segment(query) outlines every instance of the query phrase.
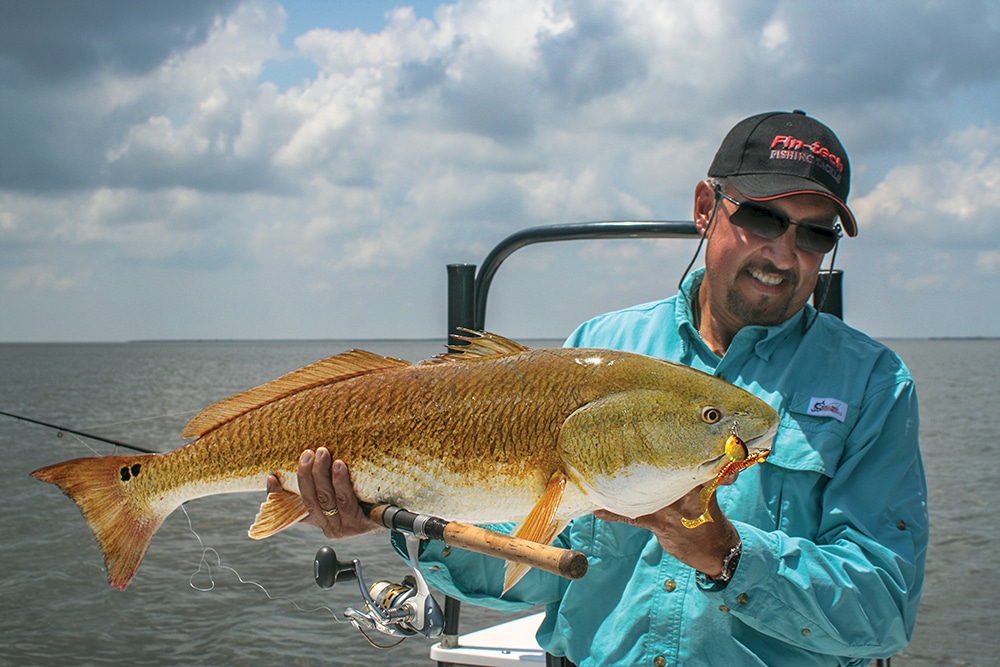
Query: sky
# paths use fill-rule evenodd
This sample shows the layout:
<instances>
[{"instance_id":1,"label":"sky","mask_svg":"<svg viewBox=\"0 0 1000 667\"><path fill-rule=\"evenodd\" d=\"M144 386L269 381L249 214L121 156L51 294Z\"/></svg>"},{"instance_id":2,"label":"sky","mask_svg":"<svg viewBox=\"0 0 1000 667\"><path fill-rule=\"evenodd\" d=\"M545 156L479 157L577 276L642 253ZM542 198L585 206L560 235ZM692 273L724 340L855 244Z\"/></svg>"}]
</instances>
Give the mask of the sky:
<instances>
[{"instance_id":1,"label":"sky","mask_svg":"<svg viewBox=\"0 0 1000 667\"><path fill-rule=\"evenodd\" d=\"M379 0L199 0L140 4L129 0L0 0L0 342L250 339L444 338L447 263L480 263L495 243L524 227L592 220L691 220L693 195L727 129L746 116L765 111L802 109L832 127L846 147L854 174L850 201L861 232L843 241L835 262L845 273L845 319L877 338L1000 335L1000 2L965 0L775 0L462 0L408 3ZM560 338L597 313L672 295L694 249L693 241L628 241L550 243L520 250L504 264L493 283L485 327L512 338Z\"/></svg>"}]
</instances>

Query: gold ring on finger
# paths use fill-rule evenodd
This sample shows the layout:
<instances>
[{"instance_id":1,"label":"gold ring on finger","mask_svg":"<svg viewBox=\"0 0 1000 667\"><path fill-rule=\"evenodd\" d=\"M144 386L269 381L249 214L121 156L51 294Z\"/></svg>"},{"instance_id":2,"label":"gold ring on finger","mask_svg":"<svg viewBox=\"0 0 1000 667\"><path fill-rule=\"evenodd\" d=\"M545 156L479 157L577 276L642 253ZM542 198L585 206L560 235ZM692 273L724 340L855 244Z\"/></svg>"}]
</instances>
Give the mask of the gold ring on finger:
<instances>
[{"instance_id":1,"label":"gold ring on finger","mask_svg":"<svg viewBox=\"0 0 1000 667\"><path fill-rule=\"evenodd\" d=\"M334 516L338 514L339 513L339 509L335 507L336 508L328 509L322 509L323 514L327 516Z\"/></svg>"}]
</instances>

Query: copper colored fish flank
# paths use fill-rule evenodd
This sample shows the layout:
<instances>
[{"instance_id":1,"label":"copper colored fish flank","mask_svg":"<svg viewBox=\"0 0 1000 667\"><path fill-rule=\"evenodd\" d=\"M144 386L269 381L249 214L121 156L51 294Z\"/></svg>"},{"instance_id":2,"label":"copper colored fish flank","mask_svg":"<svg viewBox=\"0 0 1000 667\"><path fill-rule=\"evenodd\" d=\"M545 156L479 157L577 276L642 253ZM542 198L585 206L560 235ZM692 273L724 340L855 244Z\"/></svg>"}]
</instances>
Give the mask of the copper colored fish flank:
<instances>
[{"instance_id":1,"label":"copper colored fish flank","mask_svg":"<svg viewBox=\"0 0 1000 667\"><path fill-rule=\"evenodd\" d=\"M306 517L294 474L302 450L324 446L350 466L356 491L363 501L394 503L410 510L473 523L524 522L516 535L537 541L549 542L570 519L602 507L631 517L654 511L713 478L726 463L725 444L735 425L750 451L768 451L778 420L773 410L751 394L690 368L635 354L603 350L548 348L530 350L497 335L470 336L463 354L451 353L417 365L356 350L332 357L206 408L189 423L183 434L198 439L169 453L76 459L37 470L33 476L58 485L78 504L104 553L110 584L123 590L135 574L153 534L167 515L187 500L217 493L264 490L267 474L277 474L284 491L269 494L250 530L250 537L265 538Z\"/></svg>"}]
</instances>

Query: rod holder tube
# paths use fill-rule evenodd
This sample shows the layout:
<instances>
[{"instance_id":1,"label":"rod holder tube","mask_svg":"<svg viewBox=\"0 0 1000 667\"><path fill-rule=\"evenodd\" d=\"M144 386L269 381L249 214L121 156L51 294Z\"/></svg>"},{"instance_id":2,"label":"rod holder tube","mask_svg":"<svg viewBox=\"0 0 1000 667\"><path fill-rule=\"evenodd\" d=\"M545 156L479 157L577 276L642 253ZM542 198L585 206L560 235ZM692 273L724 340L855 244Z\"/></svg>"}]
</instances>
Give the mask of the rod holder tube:
<instances>
[{"instance_id":1,"label":"rod holder tube","mask_svg":"<svg viewBox=\"0 0 1000 667\"><path fill-rule=\"evenodd\" d=\"M452 335L460 333L460 329L475 329L475 284L476 264L449 264L447 267L448 285L448 327L447 336L450 342Z\"/></svg>"},{"instance_id":2,"label":"rod holder tube","mask_svg":"<svg viewBox=\"0 0 1000 667\"><path fill-rule=\"evenodd\" d=\"M444 625L442 635L440 642L442 648L457 648L459 644L459 623L461 607L461 602L457 599L449 596L445 598L444 617Z\"/></svg>"}]
</instances>

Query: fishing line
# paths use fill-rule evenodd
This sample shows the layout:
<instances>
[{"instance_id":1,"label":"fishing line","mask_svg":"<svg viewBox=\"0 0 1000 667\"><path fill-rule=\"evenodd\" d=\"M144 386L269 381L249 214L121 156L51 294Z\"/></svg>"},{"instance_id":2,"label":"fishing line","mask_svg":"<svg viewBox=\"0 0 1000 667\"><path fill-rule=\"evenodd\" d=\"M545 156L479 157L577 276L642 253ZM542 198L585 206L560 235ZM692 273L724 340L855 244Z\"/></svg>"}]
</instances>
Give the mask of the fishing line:
<instances>
[{"instance_id":1,"label":"fishing line","mask_svg":"<svg viewBox=\"0 0 1000 667\"><path fill-rule=\"evenodd\" d=\"M208 593L214 590L216 585L215 578L212 571L213 566L208 558L210 554L214 556L215 567L221 570L226 570L232 573L240 584L256 587L271 601L287 601L297 610L306 614L310 614L326 610L339 623L350 623L345 619L341 618L330 608L326 606L319 606L311 609L307 609L298 604L295 600L287 596L276 596L271 594L265 586L255 581L244 579L236 569L222 563L220 554L215 548L206 546L200 535L194 528L191 518L183 503L180 507L187 520L189 530L196 539L202 551L197 570L189 576L189 586L196 591ZM205 576L209 582L207 586L201 585L196 581L199 576Z\"/></svg>"},{"instance_id":2,"label":"fishing line","mask_svg":"<svg viewBox=\"0 0 1000 667\"><path fill-rule=\"evenodd\" d=\"M103 456L96 448L92 446L82 438L74 434L70 434L71 437L81 445L91 452L94 456ZM56 437L63 437L63 432L59 432Z\"/></svg>"},{"instance_id":3,"label":"fishing line","mask_svg":"<svg viewBox=\"0 0 1000 667\"><path fill-rule=\"evenodd\" d=\"M178 412L161 414L118 421L91 426L90 428L103 428L146 421L150 421L163 418L167 418L188 415L194 415L200 410L192 409Z\"/></svg>"}]
</instances>

